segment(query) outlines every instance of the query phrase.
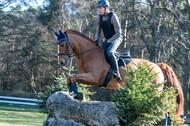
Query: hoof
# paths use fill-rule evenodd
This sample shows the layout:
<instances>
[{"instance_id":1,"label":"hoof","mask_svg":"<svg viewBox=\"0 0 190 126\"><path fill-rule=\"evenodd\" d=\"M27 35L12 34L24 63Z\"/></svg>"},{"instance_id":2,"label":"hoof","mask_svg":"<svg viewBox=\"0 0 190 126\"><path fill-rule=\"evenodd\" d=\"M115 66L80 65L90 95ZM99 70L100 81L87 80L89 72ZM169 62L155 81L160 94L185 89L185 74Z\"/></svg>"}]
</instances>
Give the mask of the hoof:
<instances>
[{"instance_id":1,"label":"hoof","mask_svg":"<svg viewBox=\"0 0 190 126\"><path fill-rule=\"evenodd\" d=\"M81 100L82 102L83 98L83 93L79 93L81 92L77 93L76 97L75 95L74 98L74 99L79 100Z\"/></svg>"}]
</instances>

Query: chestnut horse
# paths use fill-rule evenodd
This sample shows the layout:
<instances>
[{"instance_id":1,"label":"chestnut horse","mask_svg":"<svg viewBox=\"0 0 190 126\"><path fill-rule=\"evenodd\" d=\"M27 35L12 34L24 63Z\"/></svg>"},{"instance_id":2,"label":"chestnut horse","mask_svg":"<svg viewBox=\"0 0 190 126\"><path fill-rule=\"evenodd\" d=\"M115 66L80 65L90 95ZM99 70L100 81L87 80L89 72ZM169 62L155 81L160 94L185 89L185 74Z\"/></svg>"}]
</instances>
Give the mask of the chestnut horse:
<instances>
[{"instance_id":1,"label":"chestnut horse","mask_svg":"<svg viewBox=\"0 0 190 126\"><path fill-rule=\"evenodd\" d=\"M98 46L97 45L93 40L77 31L73 30L68 30L63 33L60 30L60 34L59 34L55 32L55 33L57 37L58 59L58 63L62 65L65 65L69 57L76 56L78 61L78 69L80 73L72 76L67 79L67 83L72 83L76 82L91 85L100 86L103 84L108 71L109 71L110 67L105 58L104 51L104 49ZM165 75L168 81L169 85L173 87L177 87L176 91L178 95L176 99L177 108L176 110L176 114L181 115L184 113L183 108L184 101L182 88L178 79L171 67L164 63L160 63L156 64L149 61L143 59L133 58L132 57L132 61L128 64L127 63L127 67L130 66L130 67L135 69L137 65L142 64L146 64L147 66L151 66L152 70L152 74L153 73L158 75L152 83L156 85L164 82L164 75ZM126 74L125 70L120 67L119 69L121 74L122 80L123 81L119 82L115 79L114 80L113 76L107 85L106 88L111 89L118 89L118 84L122 85L125 82L123 78L127 75Z\"/></svg>"}]
</instances>

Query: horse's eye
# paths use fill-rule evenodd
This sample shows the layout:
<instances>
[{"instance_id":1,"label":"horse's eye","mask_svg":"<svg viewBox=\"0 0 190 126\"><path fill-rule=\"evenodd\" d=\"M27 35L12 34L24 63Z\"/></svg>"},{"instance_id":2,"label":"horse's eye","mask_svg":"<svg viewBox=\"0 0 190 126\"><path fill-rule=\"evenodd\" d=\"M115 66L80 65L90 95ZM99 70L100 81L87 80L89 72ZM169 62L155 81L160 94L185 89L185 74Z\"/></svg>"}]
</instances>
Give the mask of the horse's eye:
<instances>
[{"instance_id":1,"label":"horse's eye","mask_svg":"<svg viewBox=\"0 0 190 126\"><path fill-rule=\"evenodd\" d=\"M60 46L64 47L66 45L63 44Z\"/></svg>"}]
</instances>

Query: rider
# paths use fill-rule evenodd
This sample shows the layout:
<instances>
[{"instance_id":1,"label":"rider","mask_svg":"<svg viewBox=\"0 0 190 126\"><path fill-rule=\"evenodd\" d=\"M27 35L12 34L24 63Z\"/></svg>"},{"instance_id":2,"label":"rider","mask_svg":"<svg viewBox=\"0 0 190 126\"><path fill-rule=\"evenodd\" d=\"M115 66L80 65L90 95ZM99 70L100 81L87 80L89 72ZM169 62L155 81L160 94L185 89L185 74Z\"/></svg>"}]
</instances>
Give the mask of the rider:
<instances>
[{"instance_id":1,"label":"rider","mask_svg":"<svg viewBox=\"0 0 190 126\"><path fill-rule=\"evenodd\" d=\"M122 41L121 28L120 23L118 17L115 13L109 11L108 6L109 8L109 2L106 0L99 0L99 1L96 6L96 9L97 7L100 14L97 19L97 25L96 38L96 42L99 44L100 37L101 31L102 28L104 34L105 40L102 44L101 46L105 48L106 52L108 58L111 63L111 65L113 69L113 77L120 81L122 80L119 72L118 65L116 57L114 53L115 53L118 47L121 43Z\"/></svg>"}]
</instances>

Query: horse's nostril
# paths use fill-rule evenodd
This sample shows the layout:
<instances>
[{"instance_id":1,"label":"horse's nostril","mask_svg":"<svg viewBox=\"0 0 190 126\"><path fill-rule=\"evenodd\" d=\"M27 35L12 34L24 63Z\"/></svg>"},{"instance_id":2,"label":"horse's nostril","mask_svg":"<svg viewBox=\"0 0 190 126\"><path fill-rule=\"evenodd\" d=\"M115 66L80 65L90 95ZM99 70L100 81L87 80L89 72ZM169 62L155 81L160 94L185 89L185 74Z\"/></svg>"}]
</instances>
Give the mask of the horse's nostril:
<instances>
[{"instance_id":1,"label":"horse's nostril","mask_svg":"<svg viewBox=\"0 0 190 126\"><path fill-rule=\"evenodd\" d=\"M64 65L64 63L62 62L60 62L60 65Z\"/></svg>"}]
</instances>

